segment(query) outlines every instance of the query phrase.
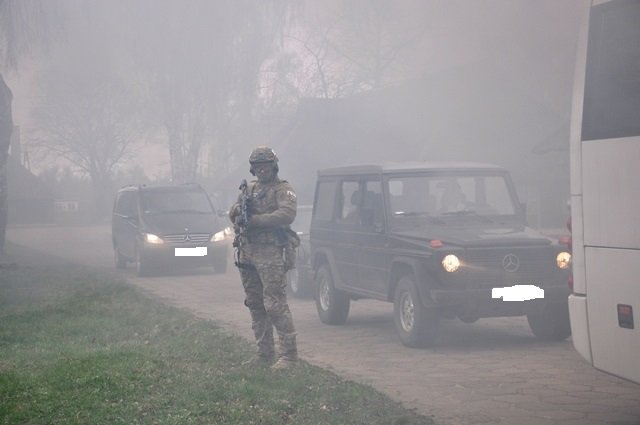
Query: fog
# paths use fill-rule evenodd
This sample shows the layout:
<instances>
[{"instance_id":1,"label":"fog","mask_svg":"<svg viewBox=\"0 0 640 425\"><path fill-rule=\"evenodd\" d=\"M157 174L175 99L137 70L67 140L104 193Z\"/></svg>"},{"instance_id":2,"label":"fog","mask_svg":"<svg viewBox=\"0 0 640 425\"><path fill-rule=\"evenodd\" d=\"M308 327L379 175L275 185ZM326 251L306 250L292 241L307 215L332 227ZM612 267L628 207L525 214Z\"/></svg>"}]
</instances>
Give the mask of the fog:
<instances>
[{"instance_id":1,"label":"fog","mask_svg":"<svg viewBox=\"0 0 640 425\"><path fill-rule=\"evenodd\" d=\"M523 202L527 202L530 222L536 227L562 227L568 195L568 145L570 104L578 22L582 1L485 0L481 1L248 1L244 2L143 0L99 2L60 0L43 9L49 24L48 43L35 45L21 56L18 67L6 70L6 79L14 94L13 115L17 127L12 159L47 182L31 196L76 202L76 217L89 220L107 217L116 188L124 184L200 181L224 209L235 196L240 179L249 177L247 159L253 146L272 145L280 157L280 174L298 190L301 203L311 203L316 169L361 162L420 160L465 160L491 162L511 170ZM15 201L9 222L26 218ZM16 183L10 197L29 190Z\"/></svg>"},{"instance_id":2,"label":"fog","mask_svg":"<svg viewBox=\"0 0 640 425\"><path fill-rule=\"evenodd\" d=\"M602 373L583 360L568 339L569 320L565 310L570 255L549 238L567 234L569 186L569 132L578 27L588 1L577 0L0 0L0 148L5 146L7 86L11 89L13 131L8 162L8 227L5 247L0 243L0 282L19 295L50 284L48 279L30 278L73 264L88 267L81 280L100 290L104 271L163 303L183 309L253 343L255 337L232 244L234 237L226 211L237 196L241 179L250 179L248 157L257 145L271 145L279 156L279 176L289 181L298 195L298 219L292 224L301 239L296 267L287 273L287 302L294 320L302 361L383 392L413 412L432 416L437 423L637 423L639 387ZM268 370L257 374L274 384L276 400L261 400L252 382L235 379L247 394L219 383L217 369L208 367L199 391L180 396L182 378L140 384L141 403L132 395L135 379L118 368L116 380L73 378L73 391L107 382L111 388L125 381L124 398L100 395L109 418L122 408L139 419L156 409L197 420L213 413L235 418L243 410L293 423L324 419L337 406L358 412L372 405L369 389L352 392L364 404L352 406L316 386L282 376L272 382ZM396 181L403 192L382 191L379 185L351 185L351 191L324 190L325 207L316 209L312 242L308 224L318 171L335 165L415 161L483 161L509 169L521 202L526 204L526 223L503 183L477 183L479 197L463 209L441 208L453 176ZM202 184L220 211L195 211L175 200L178 210L148 210L125 195L113 214L115 194L124 185L195 182ZM162 355L162 367L173 368L172 359L195 372L191 349L165 356L154 346L162 336L157 325L120 343L117 335L87 335L88 350L53 350L65 354L63 359L47 358L45 363L63 371L78 364L75 354L115 353L138 344ZM28 380L15 385L15 412L46 416L62 396ZM19 407L33 389L49 403L30 413ZM0 242L4 242L2 162L4 151L0 151ZM236 356L221 359L239 372L251 374L250 366ZM302 398L285 393L289 381L310 400L298 411ZM547 300L521 308L517 300L541 297L547 290ZM208 264L172 262L184 253ZM164 327L182 341L190 336L174 325ZM37 307L22 308L32 327ZM19 382L9 358L5 376ZM412 350L428 335L431 348ZM323 236L338 249L321 251ZM97 409L73 410L76 419ZM246 409L234 408L240 399L249 399ZM147 375L148 368L136 366L135 375ZM101 307L88 298L83 308ZM254 241L273 240L260 232ZM466 181L481 181L465 172ZM331 377L331 388L343 385Z\"/></svg>"}]
</instances>

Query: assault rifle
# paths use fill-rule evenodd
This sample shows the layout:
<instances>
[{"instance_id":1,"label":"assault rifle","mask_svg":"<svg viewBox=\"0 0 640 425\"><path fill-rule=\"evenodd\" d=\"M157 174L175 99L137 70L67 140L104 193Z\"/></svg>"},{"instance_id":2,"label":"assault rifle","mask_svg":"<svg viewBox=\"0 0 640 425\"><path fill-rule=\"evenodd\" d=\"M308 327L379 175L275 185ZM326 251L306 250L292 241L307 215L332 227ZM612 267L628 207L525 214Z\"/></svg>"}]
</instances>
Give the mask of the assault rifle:
<instances>
[{"instance_id":1,"label":"assault rifle","mask_svg":"<svg viewBox=\"0 0 640 425\"><path fill-rule=\"evenodd\" d=\"M234 224L235 226L235 232L236 234L234 239L233 246L239 248L241 243L241 236L243 236L247 229L249 221L249 211L251 199L250 195L248 192L248 187L246 179L242 179L239 189L241 191L240 206L240 214L237 218Z\"/></svg>"}]
</instances>

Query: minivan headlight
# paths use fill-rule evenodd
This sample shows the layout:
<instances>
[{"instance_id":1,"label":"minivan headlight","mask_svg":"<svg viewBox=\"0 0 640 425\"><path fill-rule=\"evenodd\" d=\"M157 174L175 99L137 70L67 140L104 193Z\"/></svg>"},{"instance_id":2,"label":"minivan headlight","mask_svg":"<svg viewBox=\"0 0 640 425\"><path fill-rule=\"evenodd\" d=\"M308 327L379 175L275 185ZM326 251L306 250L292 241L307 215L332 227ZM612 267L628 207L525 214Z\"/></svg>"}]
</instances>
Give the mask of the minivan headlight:
<instances>
[{"instance_id":1,"label":"minivan headlight","mask_svg":"<svg viewBox=\"0 0 640 425\"><path fill-rule=\"evenodd\" d=\"M556 259L556 263L559 268L564 270L569 268L571 264L571 254L568 252L565 251L558 253Z\"/></svg>"},{"instance_id":2,"label":"minivan headlight","mask_svg":"<svg viewBox=\"0 0 640 425\"><path fill-rule=\"evenodd\" d=\"M146 233L144 236L145 242L152 244L161 244L165 242L158 236L154 234Z\"/></svg>"},{"instance_id":3,"label":"minivan headlight","mask_svg":"<svg viewBox=\"0 0 640 425\"><path fill-rule=\"evenodd\" d=\"M219 242L224 240L225 238L225 234L224 230L216 233L211 237L211 242Z\"/></svg>"},{"instance_id":4,"label":"minivan headlight","mask_svg":"<svg viewBox=\"0 0 640 425\"><path fill-rule=\"evenodd\" d=\"M231 235L233 231L230 227L226 227L225 229L214 234L211 238L211 242L219 242L223 241L227 237Z\"/></svg>"}]
</instances>

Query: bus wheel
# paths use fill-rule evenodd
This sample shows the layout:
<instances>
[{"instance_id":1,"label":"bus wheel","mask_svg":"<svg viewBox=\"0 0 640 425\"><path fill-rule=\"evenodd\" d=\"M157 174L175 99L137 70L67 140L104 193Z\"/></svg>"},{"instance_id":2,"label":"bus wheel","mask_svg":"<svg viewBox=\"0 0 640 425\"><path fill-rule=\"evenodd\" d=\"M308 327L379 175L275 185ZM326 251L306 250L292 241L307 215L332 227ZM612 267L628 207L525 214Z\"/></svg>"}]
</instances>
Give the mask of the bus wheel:
<instances>
[{"instance_id":1,"label":"bus wheel","mask_svg":"<svg viewBox=\"0 0 640 425\"><path fill-rule=\"evenodd\" d=\"M527 320L532 331L537 338L543 340L548 340L559 341L564 340L571 335L571 331L568 308L568 304L547 304L541 311L533 312L527 314Z\"/></svg>"}]
</instances>

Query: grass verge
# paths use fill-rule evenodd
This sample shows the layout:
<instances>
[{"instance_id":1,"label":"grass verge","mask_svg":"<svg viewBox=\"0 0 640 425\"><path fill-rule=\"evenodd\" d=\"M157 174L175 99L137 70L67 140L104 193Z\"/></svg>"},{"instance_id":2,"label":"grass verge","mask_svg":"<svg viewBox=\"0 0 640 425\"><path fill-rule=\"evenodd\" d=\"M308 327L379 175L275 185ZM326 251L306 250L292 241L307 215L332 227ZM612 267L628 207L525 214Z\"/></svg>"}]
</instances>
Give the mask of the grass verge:
<instances>
[{"instance_id":1,"label":"grass verge","mask_svg":"<svg viewBox=\"0 0 640 425\"><path fill-rule=\"evenodd\" d=\"M125 282L87 268L66 267L21 267L0 269L0 424L230 424L341 424L433 424L430 419L406 409L370 387L344 380L329 372L302 362L294 370L272 371L266 367L242 365L254 354L253 346L243 339L228 333L211 322L196 317L188 312L164 305L147 297Z\"/></svg>"}]
</instances>

